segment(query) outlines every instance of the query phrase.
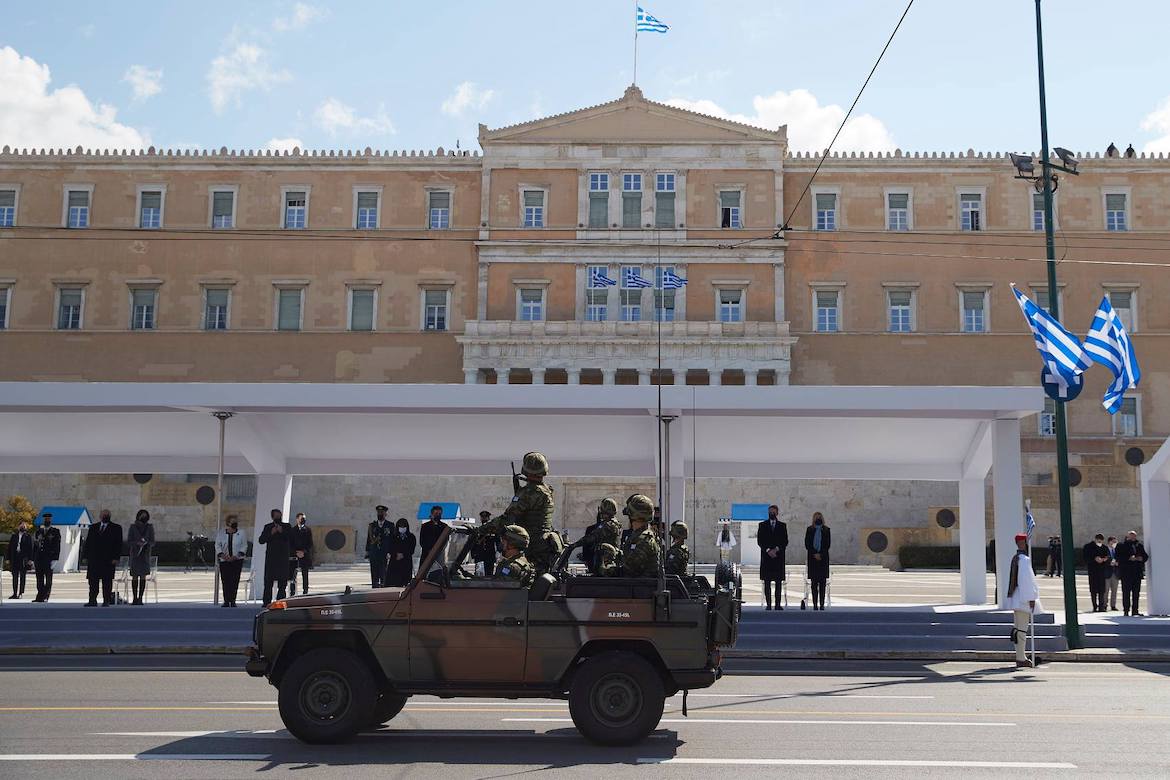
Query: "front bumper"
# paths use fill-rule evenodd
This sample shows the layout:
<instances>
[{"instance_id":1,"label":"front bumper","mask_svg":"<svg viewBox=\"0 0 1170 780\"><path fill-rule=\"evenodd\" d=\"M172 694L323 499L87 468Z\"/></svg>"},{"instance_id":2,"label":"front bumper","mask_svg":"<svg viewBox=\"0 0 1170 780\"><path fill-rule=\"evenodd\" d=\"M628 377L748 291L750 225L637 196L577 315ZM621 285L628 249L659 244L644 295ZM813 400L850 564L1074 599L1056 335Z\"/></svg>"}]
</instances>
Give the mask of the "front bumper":
<instances>
[{"instance_id":1,"label":"front bumper","mask_svg":"<svg viewBox=\"0 0 1170 780\"><path fill-rule=\"evenodd\" d=\"M269 665L268 660L264 658L256 647L250 647L247 652L248 659L245 664L245 670L248 675L254 677L266 677Z\"/></svg>"},{"instance_id":2,"label":"front bumper","mask_svg":"<svg viewBox=\"0 0 1170 780\"><path fill-rule=\"evenodd\" d=\"M674 670L671 675L679 689L700 689L709 687L722 676L722 669L717 667L709 668L693 670Z\"/></svg>"}]
</instances>

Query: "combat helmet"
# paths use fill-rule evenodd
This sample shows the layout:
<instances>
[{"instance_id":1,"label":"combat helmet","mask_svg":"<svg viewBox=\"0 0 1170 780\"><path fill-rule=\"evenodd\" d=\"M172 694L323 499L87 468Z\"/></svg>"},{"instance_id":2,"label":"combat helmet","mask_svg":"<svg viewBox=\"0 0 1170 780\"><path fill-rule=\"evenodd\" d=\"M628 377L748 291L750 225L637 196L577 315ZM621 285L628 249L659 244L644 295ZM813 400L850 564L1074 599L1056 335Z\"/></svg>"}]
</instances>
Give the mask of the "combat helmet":
<instances>
[{"instance_id":1,"label":"combat helmet","mask_svg":"<svg viewBox=\"0 0 1170 780\"><path fill-rule=\"evenodd\" d=\"M535 476L545 476L548 472L548 462L545 456L539 452L533 451L524 455L522 466L522 473Z\"/></svg>"},{"instance_id":2,"label":"combat helmet","mask_svg":"<svg viewBox=\"0 0 1170 780\"><path fill-rule=\"evenodd\" d=\"M688 538L688 529L685 523L681 521L676 521L671 524L669 533L671 537L684 541Z\"/></svg>"},{"instance_id":3,"label":"combat helmet","mask_svg":"<svg viewBox=\"0 0 1170 780\"><path fill-rule=\"evenodd\" d=\"M634 494L628 498L623 513L632 520L642 520L648 522L652 519L654 506L652 500L646 496L641 494Z\"/></svg>"},{"instance_id":4,"label":"combat helmet","mask_svg":"<svg viewBox=\"0 0 1170 780\"><path fill-rule=\"evenodd\" d=\"M618 512L618 507L615 501L611 498L604 498L600 503L598 511L600 515L609 518L613 518Z\"/></svg>"},{"instance_id":5,"label":"combat helmet","mask_svg":"<svg viewBox=\"0 0 1170 780\"><path fill-rule=\"evenodd\" d=\"M503 538L522 550L526 550L529 546L530 538L528 532L522 527L518 525L507 525L503 533Z\"/></svg>"}]
</instances>

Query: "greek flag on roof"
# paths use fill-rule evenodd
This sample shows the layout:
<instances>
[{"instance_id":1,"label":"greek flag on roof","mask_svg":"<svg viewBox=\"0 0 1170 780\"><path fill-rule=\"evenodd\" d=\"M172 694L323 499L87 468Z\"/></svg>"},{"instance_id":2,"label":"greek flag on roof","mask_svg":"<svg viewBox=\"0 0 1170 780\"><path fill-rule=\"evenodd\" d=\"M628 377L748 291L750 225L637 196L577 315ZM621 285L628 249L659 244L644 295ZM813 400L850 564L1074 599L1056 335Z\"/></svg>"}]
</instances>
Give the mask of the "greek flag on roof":
<instances>
[{"instance_id":1,"label":"greek flag on roof","mask_svg":"<svg viewBox=\"0 0 1170 780\"><path fill-rule=\"evenodd\" d=\"M1061 379L1070 384L1091 365L1089 358L1077 337L1068 331L1047 311L1038 306L1013 285L1012 290L1032 332L1043 362L1053 376Z\"/></svg>"},{"instance_id":2,"label":"greek flag on roof","mask_svg":"<svg viewBox=\"0 0 1170 780\"><path fill-rule=\"evenodd\" d=\"M650 14L644 11L643 7L637 7L636 18L636 32L647 32L664 33L668 31L669 26Z\"/></svg>"},{"instance_id":3,"label":"greek flag on roof","mask_svg":"<svg viewBox=\"0 0 1170 780\"><path fill-rule=\"evenodd\" d=\"M661 284L663 289L680 289L687 284L687 279L681 277L676 274L670 268L663 271Z\"/></svg>"},{"instance_id":4,"label":"greek flag on roof","mask_svg":"<svg viewBox=\"0 0 1170 780\"><path fill-rule=\"evenodd\" d=\"M641 276L640 269L636 267L627 267L623 269L623 286L627 288L634 288L636 289L653 287L652 283Z\"/></svg>"},{"instance_id":5,"label":"greek flag on roof","mask_svg":"<svg viewBox=\"0 0 1170 780\"><path fill-rule=\"evenodd\" d=\"M1115 378L1104 395L1103 405L1111 415L1121 408L1124 391L1137 386L1141 373L1131 341L1119 317L1106 296L1099 306L1085 341L1085 349L1092 360L1103 365L1113 373Z\"/></svg>"},{"instance_id":6,"label":"greek flag on roof","mask_svg":"<svg viewBox=\"0 0 1170 780\"><path fill-rule=\"evenodd\" d=\"M606 274L606 269L603 267L590 267L589 286L595 288L613 286L618 283L614 280L610 279Z\"/></svg>"}]
</instances>

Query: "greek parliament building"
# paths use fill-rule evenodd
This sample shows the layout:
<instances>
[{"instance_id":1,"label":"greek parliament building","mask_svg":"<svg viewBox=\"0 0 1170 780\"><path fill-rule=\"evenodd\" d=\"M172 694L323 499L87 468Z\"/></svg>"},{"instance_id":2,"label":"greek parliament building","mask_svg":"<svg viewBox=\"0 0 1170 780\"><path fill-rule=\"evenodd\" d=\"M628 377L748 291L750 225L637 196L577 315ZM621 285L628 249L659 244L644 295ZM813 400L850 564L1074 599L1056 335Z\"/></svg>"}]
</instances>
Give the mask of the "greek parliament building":
<instances>
[{"instance_id":1,"label":"greek parliament building","mask_svg":"<svg viewBox=\"0 0 1170 780\"><path fill-rule=\"evenodd\" d=\"M1009 283L1046 305L1042 203L1002 152L832 154L809 185L819 156L788 151L786 128L761 129L651 102L634 86L612 102L501 129L479 128L480 151L235 151L0 149L0 380L21 381L806 385L1037 385L1040 365ZM1062 318L1084 334L1104 294L1132 331L1144 379L1113 418L1100 407L1108 372L1090 369L1085 393L1069 407L1077 542L1095 530L1117 533L1141 524L1137 467L1170 431L1170 159L1082 154L1079 177L1061 176L1055 204ZM703 560L714 555L714 523L736 503L777 503L796 532L820 509L834 528L836 561L891 562L901 545L955 545L957 493L952 483L700 479L694 546ZM27 475L0 475L0 496L23 493L35 504L109 506L125 520L140 505L152 509L161 539L214 530L214 505L202 503L210 475ZM357 550L376 502L414 520L420 502L458 501L466 512L501 508L511 486L501 479L314 477L295 480L292 505L318 527L354 528ZM1023 481L1042 535L1057 532L1052 416L1047 412L1024 421ZM586 526L599 499L654 488L644 481L556 476L562 526ZM253 513L251 477L231 477L225 487L226 510ZM856 528L885 528L888 545L875 551Z\"/></svg>"}]
</instances>

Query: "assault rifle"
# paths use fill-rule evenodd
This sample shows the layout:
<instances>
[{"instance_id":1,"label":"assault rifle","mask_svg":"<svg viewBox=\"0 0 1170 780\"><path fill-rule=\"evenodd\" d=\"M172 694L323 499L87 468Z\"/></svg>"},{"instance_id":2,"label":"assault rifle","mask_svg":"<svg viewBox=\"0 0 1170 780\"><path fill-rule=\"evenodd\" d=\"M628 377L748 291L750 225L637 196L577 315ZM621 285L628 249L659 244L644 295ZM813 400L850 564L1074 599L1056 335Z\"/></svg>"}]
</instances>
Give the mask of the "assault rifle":
<instances>
[{"instance_id":1,"label":"assault rifle","mask_svg":"<svg viewBox=\"0 0 1170 780\"><path fill-rule=\"evenodd\" d=\"M520 493L521 485L520 486L521 476L515 471L514 460L511 464L513 493L515 497Z\"/></svg>"}]
</instances>

